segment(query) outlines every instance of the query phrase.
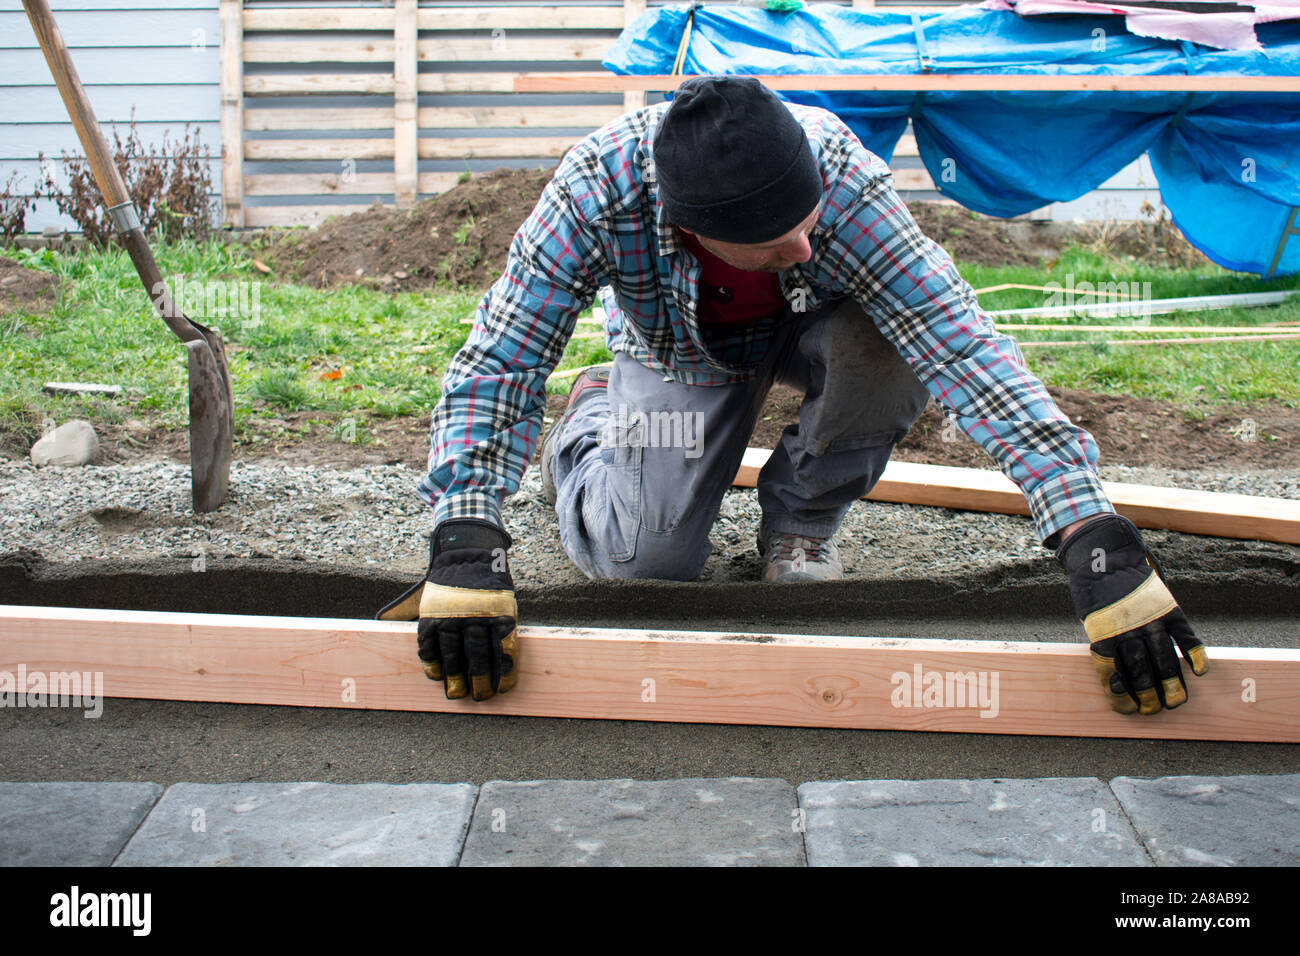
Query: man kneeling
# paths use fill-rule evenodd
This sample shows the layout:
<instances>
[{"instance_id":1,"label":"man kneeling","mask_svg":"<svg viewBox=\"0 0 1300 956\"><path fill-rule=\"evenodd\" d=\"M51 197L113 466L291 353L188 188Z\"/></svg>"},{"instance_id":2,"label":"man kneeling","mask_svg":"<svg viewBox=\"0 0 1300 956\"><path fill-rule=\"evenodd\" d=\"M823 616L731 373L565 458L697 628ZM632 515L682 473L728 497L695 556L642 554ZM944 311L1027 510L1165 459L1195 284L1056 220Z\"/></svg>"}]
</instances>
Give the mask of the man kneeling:
<instances>
[{"instance_id":1,"label":"man kneeling","mask_svg":"<svg viewBox=\"0 0 1300 956\"><path fill-rule=\"evenodd\" d=\"M893 188L891 172L832 113L785 103L751 77L700 77L683 82L671 102L628 113L572 147L511 245L505 272L483 298L470 336L449 367L432 421L429 471L419 489L435 511L427 578L379 613L383 619L419 619L419 658L449 698L483 699L513 687L518 679L517 615L500 512L502 498L515 492L539 437L547 380L582 313L600 295L614 363L581 373L540 454L545 495L556 508L564 550L588 577L694 579L710 554L709 533L772 384L789 383L805 393L798 424L788 427L758 479L763 580L780 585L842 578L834 536L849 506L877 482L893 450L933 396L1025 493L1041 541L1059 551L1106 696L1117 711L1153 713L1187 700L1175 641L1200 675L1206 668L1205 652L1157 572L1135 527L1115 514L1096 474L1097 448L1090 435L1067 420L1026 365L1014 339L998 333L946 253L923 234Z\"/></svg>"}]
</instances>

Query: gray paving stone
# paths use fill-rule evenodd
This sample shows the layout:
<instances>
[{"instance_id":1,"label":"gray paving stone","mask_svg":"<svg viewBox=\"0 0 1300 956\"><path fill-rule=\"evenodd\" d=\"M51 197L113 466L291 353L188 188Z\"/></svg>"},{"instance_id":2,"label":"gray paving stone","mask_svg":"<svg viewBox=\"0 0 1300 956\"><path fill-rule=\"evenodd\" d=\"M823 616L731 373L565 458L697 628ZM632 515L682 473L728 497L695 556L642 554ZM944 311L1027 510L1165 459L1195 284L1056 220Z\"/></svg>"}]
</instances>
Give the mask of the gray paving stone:
<instances>
[{"instance_id":1,"label":"gray paving stone","mask_svg":"<svg viewBox=\"0 0 1300 956\"><path fill-rule=\"evenodd\" d=\"M183 783L171 786L117 860L117 865L390 865L448 866L456 864L473 808L477 788L468 784L374 784L276 783L204 784Z\"/></svg>"},{"instance_id":2,"label":"gray paving stone","mask_svg":"<svg viewBox=\"0 0 1300 956\"><path fill-rule=\"evenodd\" d=\"M545 865L611 866L695 865L701 866L772 865L804 865L804 856L794 788L784 780L728 778L660 781L576 781L488 782L482 788L460 865L465 866Z\"/></svg>"},{"instance_id":3,"label":"gray paving stone","mask_svg":"<svg viewBox=\"0 0 1300 956\"><path fill-rule=\"evenodd\" d=\"M1154 778L1115 777L1110 784L1157 866L1300 866L1300 775L1286 775L1184 776Z\"/></svg>"},{"instance_id":4,"label":"gray paving stone","mask_svg":"<svg viewBox=\"0 0 1300 956\"><path fill-rule=\"evenodd\" d=\"M1097 778L1052 778L1046 779L809 782L799 787L799 802L805 816L807 857L810 866L875 865L913 866L1032 865L1152 865L1106 784Z\"/></svg>"},{"instance_id":5,"label":"gray paving stone","mask_svg":"<svg viewBox=\"0 0 1300 956\"><path fill-rule=\"evenodd\" d=\"M155 783L75 782L0 783L0 866L105 866L111 863L163 792L163 787Z\"/></svg>"}]
</instances>

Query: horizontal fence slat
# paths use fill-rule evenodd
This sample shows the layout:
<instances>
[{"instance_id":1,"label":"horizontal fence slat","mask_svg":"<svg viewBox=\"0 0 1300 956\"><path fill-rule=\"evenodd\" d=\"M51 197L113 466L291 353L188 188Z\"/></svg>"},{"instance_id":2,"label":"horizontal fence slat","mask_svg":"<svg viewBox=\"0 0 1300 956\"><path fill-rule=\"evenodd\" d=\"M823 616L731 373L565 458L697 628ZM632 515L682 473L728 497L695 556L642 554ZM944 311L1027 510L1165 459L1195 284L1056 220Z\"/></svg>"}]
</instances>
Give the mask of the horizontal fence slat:
<instances>
[{"instance_id":1,"label":"horizontal fence slat","mask_svg":"<svg viewBox=\"0 0 1300 956\"><path fill-rule=\"evenodd\" d=\"M316 225L333 216L347 215L368 210L370 206L363 204L341 204L330 206L247 206L245 210L245 225L252 228L308 226Z\"/></svg>"},{"instance_id":2,"label":"horizontal fence slat","mask_svg":"<svg viewBox=\"0 0 1300 956\"><path fill-rule=\"evenodd\" d=\"M301 31L314 30L366 31L371 30L392 32L395 25L394 9L390 8L369 7L356 9L306 8L244 9L242 16L243 28L246 34L252 32Z\"/></svg>"},{"instance_id":3,"label":"horizontal fence slat","mask_svg":"<svg viewBox=\"0 0 1300 956\"><path fill-rule=\"evenodd\" d=\"M249 174L244 177L246 195L307 195L392 194L394 187L394 173L333 173Z\"/></svg>"},{"instance_id":4,"label":"horizontal fence slat","mask_svg":"<svg viewBox=\"0 0 1300 956\"><path fill-rule=\"evenodd\" d=\"M568 106L427 107L418 111L419 127L426 129L455 128L557 128L562 127L596 129L621 115L622 110L620 105Z\"/></svg>"},{"instance_id":5,"label":"horizontal fence slat","mask_svg":"<svg viewBox=\"0 0 1300 956\"><path fill-rule=\"evenodd\" d=\"M244 129L252 131L337 130L372 129L393 129L394 111L391 107L375 107L371 108L269 108L244 110Z\"/></svg>"},{"instance_id":6,"label":"horizontal fence slat","mask_svg":"<svg viewBox=\"0 0 1300 956\"><path fill-rule=\"evenodd\" d=\"M198 11L214 10L213 0L129 0L130 8L140 10L169 9L186 9ZM114 0L51 0L48 4L58 19L62 16L61 11L93 10L98 11L108 10L115 13L121 12ZM23 12L22 0L0 0L0 10Z\"/></svg>"},{"instance_id":7,"label":"horizontal fence slat","mask_svg":"<svg viewBox=\"0 0 1300 956\"><path fill-rule=\"evenodd\" d=\"M418 190L423 195L438 194L449 190L459 183L462 174L450 172L425 172L418 175Z\"/></svg>"},{"instance_id":8,"label":"horizontal fence slat","mask_svg":"<svg viewBox=\"0 0 1300 956\"><path fill-rule=\"evenodd\" d=\"M612 46L613 38L589 39L569 37L514 37L503 35L421 39L418 44L420 62L584 61L599 62ZM245 63L353 63L392 62L394 51L393 40L376 39L341 41L287 40L247 40L244 46Z\"/></svg>"},{"instance_id":9,"label":"horizontal fence slat","mask_svg":"<svg viewBox=\"0 0 1300 956\"><path fill-rule=\"evenodd\" d=\"M1300 76L1188 75L1124 75L942 74L887 74L751 75L773 90L916 91L1049 91L1274 92L1300 92ZM564 73L533 72L516 74L514 92L545 93L583 93L674 90L691 75L649 75L621 76L606 72L574 72Z\"/></svg>"},{"instance_id":10,"label":"horizontal fence slat","mask_svg":"<svg viewBox=\"0 0 1300 956\"><path fill-rule=\"evenodd\" d=\"M245 177L246 195L274 196L339 195L377 194L392 195L396 179L392 173L359 173L348 176L343 174L293 173L289 174L253 174ZM453 172L425 172L418 175L418 190L422 196L444 192L456 185L462 174Z\"/></svg>"},{"instance_id":11,"label":"horizontal fence slat","mask_svg":"<svg viewBox=\"0 0 1300 956\"><path fill-rule=\"evenodd\" d=\"M936 188L927 170L923 169L893 169L895 188L901 190L932 190Z\"/></svg>"},{"instance_id":12,"label":"horizontal fence slat","mask_svg":"<svg viewBox=\"0 0 1300 956\"><path fill-rule=\"evenodd\" d=\"M244 156L246 160L341 160L392 159L394 155L393 142L391 138L285 140L246 140L244 144Z\"/></svg>"},{"instance_id":13,"label":"horizontal fence slat","mask_svg":"<svg viewBox=\"0 0 1300 956\"><path fill-rule=\"evenodd\" d=\"M323 40L269 40L247 39L244 44L244 63L391 63L393 59L394 44L390 34L387 39Z\"/></svg>"},{"instance_id":14,"label":"horizontal fence slat","mask_svg":"<svg viewBox=\"0 0 1300 956\"><path fill-rule=\"evenodd\" d=\"M516 78L521 74L503 72L484 72L480 73L421 73L416 80L419 93L449 94L460 93L515 93Z\"/></svg>"},{"instance_id":15,"label":"horizontal fence slat","mask_svg":"<svg viewBox=\"0 0 1300 956\"><path fill-rule=\"evenodd\" d=\"M244 91L247 96L294 94L373 94L392 93L394 89L394 79L391 73L367 74L336 74L312 73L255 75L244 74Z\"/></svg>"},{"instance_id":16,"label":"horizontal fence slat","mask_svg":"<svg viewBox=\"0 0 1300 956\"><path fill-rule=\"evenodd\" d=\"M420 62L531 61L588 61L599 63L613 46L615 36L597 39L578 37L521 37L505 32L495 36L444 37L420 39L418 46Z\"/></svg>"},{"instance_id":17,"label":"horizontal fence slat","mask_svg":"<svg viewBox=\"0 0 1300 956\"><path fill-rule=\"evenodd\" d=\"M422 129L477 128L504 129L540 128L598 128L621 114L621 107L601 106L511 107L424 107L417 111L418 124ZM245 117L245 130L257 131L392 129L394 111L388 107L375 108L271 109L247 110Z\"/></svg>"},{"instance_id":18,"label":"horizontal fence slat","mask_svg":"<svg viewBox=\"0 0 1300 956\"><path fill-rule=\"evenodd\" d=\"M420 159L468 159L534 157L560 158L580 137L563 137L448 138L421 138L417 144Z\"/></svg>"},{"instance_id":19,"label":"horizontal fence slat","mask_svg":"<svg viewBox=\"0 0 1300 956\"><path fill-rule=\"evenodd\" d=\"M452 8L424 8L419 11L419 29L424 30L467 30L500 28L506 30L579 30L586 29L620 31L624 25L622 6L575 6Z\"/></svg>"},{"instance_id":20,"label":"horizontal fence slat","mask_svg":"<svg viewBox=\"0 0 1300 956\"><path fill-rule=\"evenodd\" d=\"M423 8L418 12L418 29L423 30L465 31L474 30L620 30L623 25L622 6L546 7ZM364 31L369 30L394 30L393 9L376 8L356 9L304 8L300 9L245 9L243 18L245 32L328 30Z\"/></svg>"}]
</instances>

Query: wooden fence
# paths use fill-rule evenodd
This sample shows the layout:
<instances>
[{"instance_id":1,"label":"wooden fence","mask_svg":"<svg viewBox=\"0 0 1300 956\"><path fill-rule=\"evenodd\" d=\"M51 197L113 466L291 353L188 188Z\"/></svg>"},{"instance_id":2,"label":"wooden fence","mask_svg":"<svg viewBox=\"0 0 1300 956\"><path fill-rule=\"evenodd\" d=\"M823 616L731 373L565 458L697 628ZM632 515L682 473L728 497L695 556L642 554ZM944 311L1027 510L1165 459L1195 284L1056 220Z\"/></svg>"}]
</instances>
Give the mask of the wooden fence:
<instances>
[{"instance_id":1,"label":"wooden fence","mask_svg":"<svg viewBox=\"0 0 1300 956\"><path fill-rule=\"evenodd\" d=\"M646 10L646 0L537 6L420 6L417 0L392 0L392 6L323 6L261 7L243 0L220 0L221 52L223 221L234 227L305 225L366 208L373 199L405 206L452 187L471 161L492 161L499 165L554 164L575 141L624 111L644 105L645 91L575 96L574 82L536 85L528 95L516 93L520 72L600 71L600 61L624 26ZM925 169L899 168L895 175L900 190L928 190L934 187ZM916 145L909 135L900 142L894 156L916 157Z\"/></svg>"}]
</instances>

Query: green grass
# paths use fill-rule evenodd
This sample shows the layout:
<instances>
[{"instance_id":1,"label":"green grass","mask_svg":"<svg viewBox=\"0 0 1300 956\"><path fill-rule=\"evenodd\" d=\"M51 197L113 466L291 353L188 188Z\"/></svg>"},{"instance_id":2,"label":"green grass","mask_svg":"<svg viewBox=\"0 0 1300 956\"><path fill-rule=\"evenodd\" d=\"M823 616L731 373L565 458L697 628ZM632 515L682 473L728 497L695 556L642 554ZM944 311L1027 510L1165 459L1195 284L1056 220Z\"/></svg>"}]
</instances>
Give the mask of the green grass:
<instances>
[{"instance_id":1,"label":"green grass","mask_svg":"<svg viewBox=\"0 0 1300 956\"><path fill-rule=\"evenodd\" d=\"M325 413L325 426L336 428L350 417L359 441L369 434L364 423L370 419L427 414L438 400L441 373L470 330L460 319L471 314L479 296L472 293L389 293L361 287L320 290L269 281L233 248L214 243L177 243L155 250L163 275L203 294L195 303L181 303L192 318L223 330L235 389L237 439L257 441L255 425L298 410ZM186 351L153 310L126 254L117 250L90 250L75 254L7 249L4 254L65 279L60 298L47 311L12 314L0 321L0 430L16 445L38 436L43 420L83 417L98 421L152 418L169 427L183 428L188 420ZM50 379L121 384L123 395L113 402L43 394L42 384ZM339 368L344 374L331 380L321 376ZM219 282L226 302L214 293Z\"/></svg>"},{"instance_id":2,"label":"green grass","mask_svg":"<svg viewBox=\"0 0 1300 956\"><path fill-rule=\"evenodd\" d=\"M1037 341L1085 341L1087 346L1028 348L1023 350L1029 368L1048 385L1168 400L1190 406L1274 402L1300 408L1300 340L1273 342L1233 342L1167 346L1109 346L1103 340L1182 336L1178 333L1086 332L1024 329L1008 332L1022 344ZM1134 284L1120 289L1146 295L1145 283L1149 282L1151 299L1300 289L1300 275L1268 280L1207 265L1195 270L1163 268L1105 256L1077 247L1068 248L1050 268L992 267L958 262L958 271L976 289L1008 283L1079 288L1081 282ZM1024 324L1069 324L1215 326L1252 326L1300 320L1300 299L1276 306L1108 319L997 319ZM1003 290L979 295L980 305L987 311L1050 305L1046 291ZM1103 300L1076 295L1076 304Z\"/></svg>"},{"instance_id":3,"label":"green grass","mask_svg":"<svg viewBox=\"0 0 1300 956\"><path fill-rule=\"evenodd\" d=\"M165 277L182 276L181 288L204 292L195 303L182 302L194 319L222 328L235 385L237 439L244 444L282 438L287 431L317 430L340 441L368 442L374 421L399 416L427 416L439 398L442 372L468 334L479 294L456 291L390 293L360 286L320 290L275 281L255 270L239 246L181 241L155 250ZM8 249L3 254L64 279L59 299L44 311L0 315L0 440L24 449L47 423L81 416L100 423L140 419L182 429L188 420L185 352L153 311L126 254L116 249L65 253ZM1084 347L1023 350L1031 369L1048 384L1172 400L1201 409L1217 404L1277 402L1300 408L1300 341L1164 347ZM1271 281L1215 269L1170 270L1104 257L1075 248L1045 269L988 267L958 263L959 272L976 288L1010 282L1038 285L1068 282L1151 282L1152 298L1300 288L1300 276ZM1150 321L1163 325L1248 325L1300 320L1300 301L1277 307L1161 316ZM40 388L49 379L121 384L124 394L115 400L45 395ZM601 338L572 339L557 368L563 370L612 360ZM990 310L1044 305L1045 292L1009 290L980 296L981 306ZM1121 337L1120 333L1037 332L1015 331L1018 341ZM283 416L307 411L319 420L287 424ZM548 391L568 392L571 377L548 382ZM1105 324L1134 324L1138 320L1114 320Z\"/></svg>"}]
</instances>

